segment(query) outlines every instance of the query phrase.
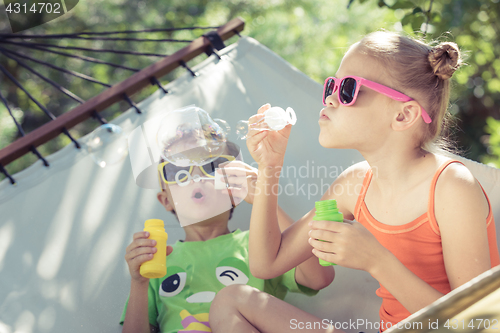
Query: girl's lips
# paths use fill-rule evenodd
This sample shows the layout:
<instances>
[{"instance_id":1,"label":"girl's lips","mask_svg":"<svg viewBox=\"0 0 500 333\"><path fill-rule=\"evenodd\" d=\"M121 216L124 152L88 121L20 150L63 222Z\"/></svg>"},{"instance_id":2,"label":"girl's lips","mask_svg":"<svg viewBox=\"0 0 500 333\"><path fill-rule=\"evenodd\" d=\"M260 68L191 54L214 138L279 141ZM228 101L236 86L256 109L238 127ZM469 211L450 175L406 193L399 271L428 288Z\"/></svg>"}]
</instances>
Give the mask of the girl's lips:
<instances>
[{"instance_id":1,"label":"girl's lips","mask_svg":"<svg viewBox=\"0 0 500 333\"><path fill-rule=\"evenodd\" d=\"M325 114L324 109L322 111L321 109L320 116L319 120L330 120L330 118Z\"/></svg>"},{"instance_id":2,"label":"girl's lips","mask_svg":"<svg viewBox=\"0 0 500 333\"><path fill-rule=\"evenodd\" d=\"M192 200L196 203L202 203L205 199L206 198L205 193L201 188L197 188L193 190L192 195Z\"/></svg>"}]
</instances>

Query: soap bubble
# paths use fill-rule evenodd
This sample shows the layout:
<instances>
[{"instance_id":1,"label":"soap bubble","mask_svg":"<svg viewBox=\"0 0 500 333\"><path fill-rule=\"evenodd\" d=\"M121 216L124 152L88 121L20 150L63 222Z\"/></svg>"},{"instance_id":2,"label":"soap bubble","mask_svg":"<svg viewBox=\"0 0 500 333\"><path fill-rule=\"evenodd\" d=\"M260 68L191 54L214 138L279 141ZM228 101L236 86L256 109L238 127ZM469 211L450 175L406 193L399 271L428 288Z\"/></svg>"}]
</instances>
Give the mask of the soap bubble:
<instances>
[{"instance_id":1,"label":"soap bubble","mask_svg":"<svg viewBox=\"0 0 500 333\"><path fill-rule=\"evenodd\" d=\"M297 118L295 113L293 109L289 107L285 111L280 107L272 107L264 112L264 117L255 123L251 124L250 127L255 130L264 131L278 131L282 129L289 124L295 125ZM240 139L244 140L247 136L248 132L249 122L245 120L242 120L237 123L236 129L236 133Z\"/></svg>"},{"instance_id":2,"label":"soap bubble","mask_svg":"<svg viewBox=\"0 0 500 333\"><path fill-rule=\"evenodd\" d=\"M162 119L157 135L157 142L162 158L178 166L186 166L191 165L200 166L211 162L218 158L223 152L225 148L226 137L229 127L225 121L221 120L214 121L205 110L195 106L189 106L184 108L170 112Z\"/></svg>"},{"instance_id":3,"label":"soap bubble","mask_svg":"<svg viewBox=\"0 0 500 333\"><path fill-rule=\"evenodd\" d=\"M87 150L92 157L95 163L101 167L101 168L121 162L128 154L127 141L120 126L113 124L104 124L94 130L91 134L87 143Z\"/></svg>"}]
</instances>

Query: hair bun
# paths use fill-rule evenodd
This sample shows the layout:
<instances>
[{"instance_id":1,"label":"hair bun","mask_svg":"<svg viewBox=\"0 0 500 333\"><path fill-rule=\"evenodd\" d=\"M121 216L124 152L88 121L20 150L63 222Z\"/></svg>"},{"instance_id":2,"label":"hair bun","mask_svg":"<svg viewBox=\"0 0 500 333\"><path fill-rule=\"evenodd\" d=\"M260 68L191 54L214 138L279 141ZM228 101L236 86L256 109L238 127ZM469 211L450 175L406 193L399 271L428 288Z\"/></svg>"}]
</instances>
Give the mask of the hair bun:
<instances>
[{"instance_id":1,"label":"hair bun","mask_svg":"<svg viewBox=\"0 0 500 333\"><path fill-rule=\"evenodd\" d=\"M444 42L432 48L428 56L428 59L435 75L439 77L442 81L450 78L457 69L458 69L462 62L459 49L456 43L450 42Z\"/></svg>"}]
</instances>

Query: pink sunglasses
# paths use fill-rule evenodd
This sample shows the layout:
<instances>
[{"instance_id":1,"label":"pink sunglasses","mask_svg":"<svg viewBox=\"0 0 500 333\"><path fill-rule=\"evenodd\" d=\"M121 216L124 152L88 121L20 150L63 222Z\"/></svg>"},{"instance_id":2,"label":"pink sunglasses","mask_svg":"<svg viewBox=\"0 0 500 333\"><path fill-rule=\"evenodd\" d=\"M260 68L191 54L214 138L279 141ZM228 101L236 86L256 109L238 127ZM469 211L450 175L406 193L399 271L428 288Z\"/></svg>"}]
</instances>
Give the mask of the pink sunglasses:
<instances>
[{"instance_id":1,"label":"pink sunglasses","mask_svg":"<svg viewBox=\"0 0 500 333\"><path fill-rule=\"evenodd\" d=\"M330 77L325 80L322 103L326 106L326 98L338 91L338 102L346 106L349 106L355 103L357 97L361 86L363 85L375 91L391 98L397 101L407 102L413 100L412 98L395 90L381 84L356 76L347 76L341 79L338 79L334 77ZM427 112L422 107L422 117L425 123L431 123L431 119Z\"/></svg>"}]
</instances>

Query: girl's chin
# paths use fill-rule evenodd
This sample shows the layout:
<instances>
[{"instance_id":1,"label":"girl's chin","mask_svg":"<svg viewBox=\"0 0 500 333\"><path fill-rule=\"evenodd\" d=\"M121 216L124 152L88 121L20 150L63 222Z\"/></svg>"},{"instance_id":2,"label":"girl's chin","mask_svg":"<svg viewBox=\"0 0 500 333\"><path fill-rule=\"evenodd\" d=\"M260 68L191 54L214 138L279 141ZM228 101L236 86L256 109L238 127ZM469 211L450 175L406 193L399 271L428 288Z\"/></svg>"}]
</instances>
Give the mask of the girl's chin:
<instances>
[{"instance_id":1,"label":"girl's chin","mask_svg":"<svg viewBox=\"0 0 500 333\"><path fill-rule=\"evenodd\" d=\"M334 138L327 136L323 136L320 134L319 138L319 142L322 147L327 148L338 148Z\"/></svg>"}]
</instances>

